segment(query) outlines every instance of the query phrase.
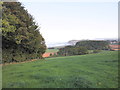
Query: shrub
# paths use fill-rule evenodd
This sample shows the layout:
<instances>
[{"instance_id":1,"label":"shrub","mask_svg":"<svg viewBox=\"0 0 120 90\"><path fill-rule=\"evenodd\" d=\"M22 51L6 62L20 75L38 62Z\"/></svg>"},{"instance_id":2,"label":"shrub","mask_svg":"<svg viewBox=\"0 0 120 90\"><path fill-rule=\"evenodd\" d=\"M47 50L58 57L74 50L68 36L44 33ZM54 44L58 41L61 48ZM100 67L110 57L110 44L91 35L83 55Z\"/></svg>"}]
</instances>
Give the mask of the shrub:
<instances>
[{"instance_id":1,"label":"shrub","mask_svg":"<svg viewBox=\"0 0 120 90\"><path fill-rule=\"evenodd\" d=\"M102 50L93 50L93 53L98 53Z\"/></svg>"}]
</instances>

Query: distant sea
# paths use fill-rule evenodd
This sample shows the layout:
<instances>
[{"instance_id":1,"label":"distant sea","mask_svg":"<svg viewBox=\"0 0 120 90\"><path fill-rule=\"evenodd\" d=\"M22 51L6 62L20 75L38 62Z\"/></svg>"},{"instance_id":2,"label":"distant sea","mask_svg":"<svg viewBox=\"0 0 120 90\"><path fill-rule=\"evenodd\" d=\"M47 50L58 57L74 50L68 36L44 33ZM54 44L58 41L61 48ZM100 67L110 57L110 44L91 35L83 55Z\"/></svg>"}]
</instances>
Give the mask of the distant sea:
<instances>
[{"instance_id":1,"label":"distant sea","mask_svg":"<svg viewBox=\"0 0 120 90\"><path fill-rule=\"evenodd\" d=\"M51 43L46 43L47 47L52 47L61 46L72 45L67 42L53 42Z\"/></svg>"}]
</instances>

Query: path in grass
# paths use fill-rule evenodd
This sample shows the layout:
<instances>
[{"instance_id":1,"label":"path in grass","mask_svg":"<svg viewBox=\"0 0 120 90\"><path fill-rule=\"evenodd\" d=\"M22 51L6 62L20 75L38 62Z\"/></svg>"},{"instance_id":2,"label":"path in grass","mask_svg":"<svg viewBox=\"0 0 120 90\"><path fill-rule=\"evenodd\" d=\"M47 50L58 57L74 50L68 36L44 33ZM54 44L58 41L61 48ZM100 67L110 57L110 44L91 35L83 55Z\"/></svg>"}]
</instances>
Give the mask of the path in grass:
<instances>
[{"instance_id":1,"label":"path in grass","mask_svg":"<svg viewBox=\"0 0 120 90\"><path fill-rule=\"evenodd\" d=\"M59 50L55 48L56 49L47 49L45 53L43 55L44 59L46 57L50 57L50 55L57 55L57 53Z\"/></svg>"},{"instance_id":2,"label":"path in grass","mask_svg":"<svg viewBox=\"0 0 120 90\"><path fill-rule=\"evenodd\" d=\"M77 56L58 57L52 58L47 58L44 60L40 60L26 63L16 64L11 65L3 66L3 87L6 88L49 88L91 88L89 87L96 88L116 88L118 85L117 80L118 82L118 60L117 51L111 51L107 52L104 52L96 54L83 55Z\"/></svg>"}]
</instances>

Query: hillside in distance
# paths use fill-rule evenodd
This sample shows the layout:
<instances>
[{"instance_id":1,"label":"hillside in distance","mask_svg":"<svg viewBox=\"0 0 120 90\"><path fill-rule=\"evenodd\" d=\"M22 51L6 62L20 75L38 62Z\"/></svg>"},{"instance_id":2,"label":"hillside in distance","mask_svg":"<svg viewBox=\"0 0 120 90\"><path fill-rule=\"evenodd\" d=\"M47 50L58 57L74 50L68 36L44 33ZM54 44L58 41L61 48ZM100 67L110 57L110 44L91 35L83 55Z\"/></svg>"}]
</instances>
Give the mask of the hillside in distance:
<instances>
[{"instance_id":1,"label":"hillside in distance","mask_svg":"<svg viewBox=\"0 0 120 90\"><path fill-rule=\"evenodd\" d=\"M74 46L77 42L81 41L90 40L88 39L83 39L81 40L71 40L64 42L56 42L46 43L48 48L51 47L59 47L57 48L66 46L70 45ZM98 38L94 39L91 40L98 40L101 41L99 40L108 41L119 41L119 39L113 38Z\"/></svg>"}]
</instances>

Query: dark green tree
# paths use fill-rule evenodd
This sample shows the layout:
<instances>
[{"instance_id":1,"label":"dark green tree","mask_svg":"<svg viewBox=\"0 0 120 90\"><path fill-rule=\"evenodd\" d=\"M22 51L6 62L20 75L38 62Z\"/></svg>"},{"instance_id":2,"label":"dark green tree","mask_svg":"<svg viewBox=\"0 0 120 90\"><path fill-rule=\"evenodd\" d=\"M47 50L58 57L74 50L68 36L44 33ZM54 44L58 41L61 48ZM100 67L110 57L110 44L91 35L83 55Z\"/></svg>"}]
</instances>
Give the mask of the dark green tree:
<instances>
[{"instance_id":1,"label":"dark green tree","mask_svg":"<svg viewBox=\"0 0 120 90\"><path fill-rule=\"evenodd\" d=\"M2 46L3 52L3 63L8 62L14 62L14 61L18 62L26 60L34 59L38 58L42 58L42 54L45 52L46 48L45 41L43 37L42 36L39 31L39 27L35 22L33 16L29 14L27 10L25 10L23 6L22 6L20 2L4 2L2 5L3 12L2 15L2 40L3 48Z\"/></svg>"}]
</instances>

